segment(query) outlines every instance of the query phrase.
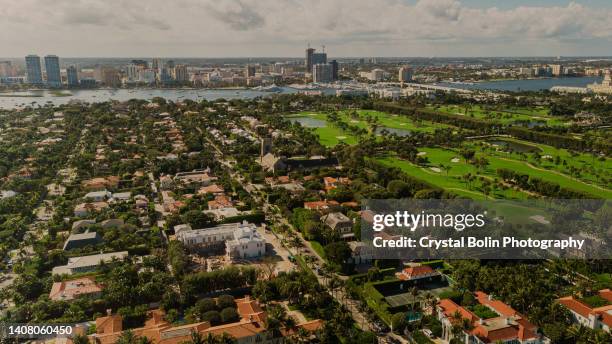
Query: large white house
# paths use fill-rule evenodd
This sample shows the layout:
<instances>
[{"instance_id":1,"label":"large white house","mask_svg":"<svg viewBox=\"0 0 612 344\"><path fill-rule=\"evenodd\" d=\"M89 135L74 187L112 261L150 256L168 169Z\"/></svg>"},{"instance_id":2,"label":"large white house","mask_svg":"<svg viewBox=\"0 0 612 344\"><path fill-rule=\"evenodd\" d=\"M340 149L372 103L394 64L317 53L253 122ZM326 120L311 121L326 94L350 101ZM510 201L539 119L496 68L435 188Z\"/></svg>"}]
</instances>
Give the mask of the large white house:
<instances>
[{"instance_id":1,"label":"large white house","mask_svg":"<svg viewBox=\"0 0 612 344\"><path fill-rule=\"evenodd\" d=\"M175 226L176 239L182 242L186 247L206 253L225 250L226 255L233 259L245 259L262 257L266 251L266 240L257 230L255 225L245 221L241 223L235 223L223 224L212 228L196 229L192 229L187 225L183 225Z\"/></svg>"}]
</instances>

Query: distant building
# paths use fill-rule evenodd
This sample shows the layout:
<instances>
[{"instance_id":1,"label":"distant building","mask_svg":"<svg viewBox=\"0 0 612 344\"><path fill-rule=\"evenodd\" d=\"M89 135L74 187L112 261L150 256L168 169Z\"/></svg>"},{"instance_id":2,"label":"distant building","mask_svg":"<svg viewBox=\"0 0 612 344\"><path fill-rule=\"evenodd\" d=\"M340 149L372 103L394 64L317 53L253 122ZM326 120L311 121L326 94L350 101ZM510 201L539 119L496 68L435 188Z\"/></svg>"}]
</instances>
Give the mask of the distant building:
<instances>
[{"instance_id":1,"label":"distant building","mask_svg":"<svg viewBox=\"0 0 612 344\"><path fill-rule=\"evenodd\" d=\"M556 64L558 65L552 65L550 66L552 70L552 75L555 76L560 76L564 74L564 69L562 65Z\"/></svg>"},{"instance_id":2,"label":"distant building","mask_svg":"<svg viewBox=\"0 0 612 344\"><path fill-rule=\"evenodd\" d=\"M60 68L59 61L59 57L55 55L47 55L44 59L45 63L45 67L47 79L47 85L51 87L60 87L62 83L61 82Z\"/></svg>"},{"instance_id":3,"label":"distant building","mask_svg":"<svg viewBox=\"0 0 612 344\"><path fill-rule=\"evenodd\" d=\"M605 76L601 84L594 83L587 86L588 90L590 90L595 93L612 94L612 79L610 70L605 71Z\"/></svg>"},{"instance_id":4,"label":"distant building","mask_svg":"<svg viewBox=\"0 0 612 344\"><path fill-rule=\"evenodd\" d=\"M384 70L380 69L373 69L370 73L368 77L369 80L374 81L382 81L384 78Z\"/></svg>"},{"instance_id":5,"label":"distant building","mask_svg":"<svg viewBox=\"0 0 612 344\"><path fill-rule=\"evenodd\" d=\"M337 61L336 60L332 60L330 63L330 64L332 67L332 80L336 81L337 80L339 79L339 65Z\"/></svg>"},{"instance_id":6,"label":"distant building","mask_svg":"<svg viewBox=\"0 0 612 344\"><path fill-rule=\"evenodd\" d=\"M174 78L177 83L185 83L189 81L187 70L187 66L183 64L179 64L174 67Z\"/></svg>"},{"instance_id":7,"label":"distant building","mask_svg":"<svg viewBox=\"0 0 612 344\"><path fill-rule=\"evenodd\" d=\"M75 257L71 257L66 265L54 267L52 270L52 275L73 274L95 271L99 266L101 262L108 263L112 262L114 260L122 260L128 256L128 251L122 251L120 252L116 252L92 255Z\"/></svg>"},{"instance_id":8,"label":"distant building","mask_svg":"<svg viewBox=\"0 0 612 344\"><path fill-rule=\"evenodd\" d=\"M251 65L247 65L245 68L245 76L246 78L250 78L255 77L256 73L256 67Z\"/></svg>"},{"instance_id":9,"label":"distant building","mask_svg":"<svg viewBox=\"0 0 612 344\"><path fill-rule=\"evenodd\" d=\"M314 156L309 158L299 157L288 158L276 156L272 153L268 153L262 157L260 163L265 171L275 172L281 170L286 170L290 171L299 170L307 170L324 167L330 167L338 165L338 161L335 157L329 158L318 156Z\"/></svg>"},{"instance_id":10,"label":"distant building","mask_svg":"<svg viewBox=\"0 0 612 344\"><path fill-rule=\"evenodd\" d=\"M135 64L131 63L133 64L128 64L126 67L126 75L129 80L132 81L138 80L138 78L139 66Z\"/></svg>"},{"instance_id":11,"label":"distant building","mask_svg":"<svg viewBox=\"0 0 612 344\"><path fill-rule=\"evenodd\" d=\"M43 85L40 57L36 55L29 55L25 57L26 64L27 82L33 85Z\"/></svg>"},{"instance_id":12,"label":"distant building","mask_svg":"<svg viewBox=\"0 0 612 344\"><path fill-rule=\"evenodd\" d=\"M330 82L333 81L333 68L331 64L324 63L326 64L315 64L313 67L313 73L312 71L313 78L313 82L320 83Z\"/></svg>"},{"instance_id":13,"label":"distant building","mask_svg":"<svg viewBox=\"0 0 612 344\"><path fill-rule=\"evenodd\" d=\"M305 64L307 72L312 72L313 62L313 55L315 52L315 50L316 49L308 47L310 48L306 49L306 53Z\"/></svg>"},{"instance_id":14,"label":"distant building","mask_svg":"<svg viewBox=\"0 0 612 344\"><path fill-rule=\"evenodd\" d=\"M324 52L320 53L316 53L316 52L312 54L312 65L314 66L318 64L327 64L327 53Z\"/></svg>"},{"instance_id":15,"label":"distant building","mask_svg":"<svg viewBox=\"0 0 612 344\"><path fill-rule=\"evenodd\" d=\"M72 65L72 66L67 67L66 71L67 75L67 85L70 87L74 87L79 85L78 72L76 66Z\"/></svg>"},{"instance_id":16,"label":"distant building","mask_svg":"<svg viewBox=\"0 0 612 344\"><path fill-rule=\"evenodd\" d=\"M120 86L121 84L120 76L118 71L114 68L110 67L103 67L101 70L101 78L102 82L105 86L110 87L116 88Z\"/></svg>"},{"instance_id":17,"label":"distant building","mask_svg":"<svg viewBox=\"0 0 612 344\"><path fill-rule=\"evenodd\" d=\"M413 73L412 68L411 68L408 66L404 66L399 69L399 73L398 78L400 82L411 82L412 80Z\"/></svg>"}]
</instances>

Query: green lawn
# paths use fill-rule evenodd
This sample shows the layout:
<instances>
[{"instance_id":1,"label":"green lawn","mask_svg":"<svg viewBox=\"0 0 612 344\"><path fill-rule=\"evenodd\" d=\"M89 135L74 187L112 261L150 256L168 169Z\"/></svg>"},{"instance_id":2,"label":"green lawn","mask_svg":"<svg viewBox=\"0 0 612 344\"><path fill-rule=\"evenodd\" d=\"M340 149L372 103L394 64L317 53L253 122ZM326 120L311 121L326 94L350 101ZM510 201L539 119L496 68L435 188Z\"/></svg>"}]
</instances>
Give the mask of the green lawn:
<instances>
[{"instance_id":1,"label":"green lawn","mask_svg":"<svg viewBox=\"0 0 612 344\"><path fill-rule=\"evenodd\" d=\"M426 166L418 166L408 161L391 156L378 159L384 164L401 168L405 173L463 196L479 199L485 197L476 180L470 186L461 177L468 173L491 180L498 178L495 171L500 168L504 168L522 172L531 176L557 183L563 187L570 189L586 192L598 197L606 199L612 198L612 191L579 181L558 172L532 167L527 162L516 160L511 157L502 157L481 152L477 152L476 157L484 156L489 161L489 165L480 170L475 166L464 161L455 150L440 148L423 148L419 149L421 155L430 161ZM505 190L495 189L490 196L495 198L514 199L522 199L528 197L525 193L510 189ZM446 171L439 166L450 166L450 170Z\"/></svg>"},{"instance_id":2,"label":"green lawn","mask_svg":"<svg viewBox=\"0 0 612 344\"><path fill-rule=\"evenodd\" d=\"M540 107L531 108L519 107L502 107L488 109L479 105L472 105L468 107L457 105L443 105L441 106L427 106L428 109L444 113L456 115L462 115L472 117L479 119L485 119L505 124L511 124L517 121L534 121L543 122L550 126L560 126L567 125L566 121L549 115L548 109Z\"/></svg>"},{"instance_id":3,"label":"green lawn","mask_svg":"<svg viewBox=\"0 0 612 344\"><path fill-rule=\"evenodd\" d=\"M325 251L323 247L319 242L315 241L309 241L313 249L321 258L325 259Z\"/></svg>"},{"instance_id":4,"label":"green lawn","mask_svg":"<svg viewBox=\"0 0 612 344\"><path fill-rule=\"evenodd\" d=\"M325 122L325 126L319 127L313 127L314 132L319 136L319 142L326 147L333 147L342 142L351 145L358 144L358 138L352 134L344 131L328 122L325 114L321 113L304 112L289 116L289 118L298 119L305 119L306 122L309 119Z\"/></svg>"},{"instance_id":5,"label":"green lawn","mask_svg":"<svg viewBox=\"0 0 612 344\"><path fill-rule=\"evenodd\" d=\"M502 158L510 158L516 160L528 162L536 167L559 172L578 179L590 184L595 184L608 189L612 186L612 159L606 158L601 158L588 154L583 153L571 152L565 149L559 149L551 146L510 138L503 138L500 140L514 142L525 145L530 145L539 148L540 152L537 154L541 157L537 160L534 155L530 153L523 154L518 152L511 153L501 150L495 147L487 147L482 145L481 142L475 143L468 143L467 145L476 150L484 150L487 154ZM559 164L556 163L558 157Z\"/></svg>"},{"instance_id":6,"label":"green lawn","mask_svg":"<svg viewBox=\"0 0 612 344\"><path fill-rule=\"evenodd\" d=\"M415 121L406 116L390 114L374 110L355 110L358 116L352 116L353 110L340 111L340 114L342 120L351 125L357 126L361 128L368 128L369 124L366 120L367 117L376 118L379 127L385 127L393 129L428 132L434 132L436 128L441 128L452 127L447 125L426 121Z\"/></svg>"}]
</instances>

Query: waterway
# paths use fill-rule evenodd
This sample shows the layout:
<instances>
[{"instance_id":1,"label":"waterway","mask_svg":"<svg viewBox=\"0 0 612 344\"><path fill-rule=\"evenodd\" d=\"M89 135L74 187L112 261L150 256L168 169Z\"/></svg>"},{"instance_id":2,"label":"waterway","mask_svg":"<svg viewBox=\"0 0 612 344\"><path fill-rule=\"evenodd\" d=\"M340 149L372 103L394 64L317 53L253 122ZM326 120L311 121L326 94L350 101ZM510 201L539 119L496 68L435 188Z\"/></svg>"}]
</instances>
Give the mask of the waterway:
<instances>
[{"instance_id":1,"label":"waterway","mask_svg":"<svg viewBox=\"0 0 612 344\"><path fill-rule=\"evenodd\" d=\"M276 93L290 94L297 93L299 90L289 87L280 87L278 92L271 92L249 89L105 89L52 91L46 90L35 90L16 92L0 92L0 108L9 109L31 105L36 106L51 103L57 105L65 104L71 101L94 102L101 102L110 100L125 101L132 99L144 99L149 100L155 97L162 97L169 100L176 101L187 99L197 101L205 99L212 100L221 98L228 99L251 99L257 97L265 97ZM438 85L457 88L485 90L518 91L535 91L549 89L554 86L562 86L585 87L589 84L602 81L602 77L573 77L571 78L555 78L520 80L511 80L480 82L472 84L452 83L439 83ZM333 94L335 90L325 89L324 94Z\"/></svg>"},{"instance_id":2,"label":"waterway","mask_svg":"<svg viewBox=\"0 0 612 344\"><path fill-rule=\"evenodd\" d=\"M64 90L60 91L38 90L34 90L18 92L8 92L0 93L0 108L9 109L31 105L35 106L50 103L57 105L66 104L71 101L91 102L101 102L110 100L125 101L132 99L144 99L149 100L155 97L162 97L169 100L178 101L186 99L190 99L195 101L206 100L213 100L221 98L228 99L248 99L268 96L275 93L248 89L93 89L91 90ZM297 89L282 87L280 93L296 93Z\"/></svg>"}]
</instances>

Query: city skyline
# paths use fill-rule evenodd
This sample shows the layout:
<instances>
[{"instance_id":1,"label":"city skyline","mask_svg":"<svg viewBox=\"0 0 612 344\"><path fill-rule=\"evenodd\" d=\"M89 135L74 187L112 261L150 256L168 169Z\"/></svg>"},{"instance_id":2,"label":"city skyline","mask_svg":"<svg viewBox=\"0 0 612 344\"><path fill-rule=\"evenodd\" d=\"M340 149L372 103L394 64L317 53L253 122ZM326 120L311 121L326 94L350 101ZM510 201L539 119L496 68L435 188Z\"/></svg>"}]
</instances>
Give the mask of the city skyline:
<instances>
[{"instance_id":1,"label":"city skyline","mask_svg":"<svg viewBox=\"0 0 612 344\"><path fill-rule=\"evenodd\" d=\"M322 44L334 48L327 51L332 57L467 57L530 56L609 56L612 37L612 26L607 20L612 13L611 5L603 1L521 1L437 0L401 1L397 0L312 2L299 0L291 1L272 0L260 1L245 0L201 1L181 0L168 3L157 1L123 3L95 1L59 1L51 3L34 0L6 2L0 12L5 19L0 24L0 45L12 47L1 55L16 57L32 54L77 57L115 57L158 56L163 58L176 57L300 57L308 41L318 49Z\"/></svg>"}]
</instances>

